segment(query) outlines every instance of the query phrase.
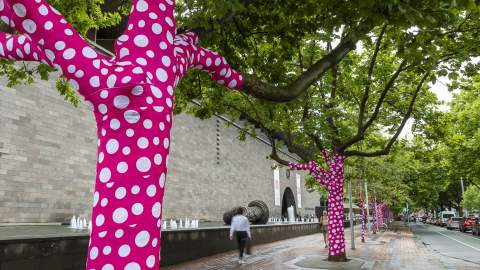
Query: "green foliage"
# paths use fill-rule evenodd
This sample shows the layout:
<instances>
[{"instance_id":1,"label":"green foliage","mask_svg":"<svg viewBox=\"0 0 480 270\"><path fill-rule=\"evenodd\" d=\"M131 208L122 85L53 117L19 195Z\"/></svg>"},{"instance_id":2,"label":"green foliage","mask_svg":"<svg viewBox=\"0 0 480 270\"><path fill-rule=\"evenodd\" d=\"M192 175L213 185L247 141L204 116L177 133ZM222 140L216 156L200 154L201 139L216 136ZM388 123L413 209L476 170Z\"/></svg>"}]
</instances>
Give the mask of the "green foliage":
<instances>
[{"instance_id":1,"label":"green foliage","mask_svg":"<svg viewBox=\"0 0 480 270\"><path fill-rule=\"evenodd\" d=\"M79 96L75 90L72 87L68 81L64 76L62 76L57 80L56 85L57 90L61 96L63 96L65 101L69 102L75 106L76 107L77 107L80 100Z\"/></svg>"},{"instance_id":2,"label":"green foliage","mask_svg":"<svg viewBox=\"0 0 480 270\"><path fill-rule=\"evenodd\" d=\"M465 191L464 196L462 202L462 206L465 208L470 211L479 210L480 210L480 189L476 186L471 186Z\"/></svg>"},{"instance_id":3,"label":"green foliage","mask_svg":"<svg viewBox=\"0 0 480 270\"><path fill-rule=\"evenodd\" d=\"M118 7L117 10L106 12L102 10L105 0L53 0L48 2L59 10L81 35L85 36L91 31L97 29L115 26L121 21L122 17L128 14L129 9L129 5L128 1ZM9 87L24 83L28 84L33 82L37 78L44 80L48 80L51 72L56 70L44 64L34 65L29 65L22 62L17 64L13 61L0 60L0 75L7 77ZM66 82L64 78L59 78L56 84L58 92L63 96L65 100L70 102L75 106L79 103L79 98L76 92Z\"/></svg>"}]
</instances>

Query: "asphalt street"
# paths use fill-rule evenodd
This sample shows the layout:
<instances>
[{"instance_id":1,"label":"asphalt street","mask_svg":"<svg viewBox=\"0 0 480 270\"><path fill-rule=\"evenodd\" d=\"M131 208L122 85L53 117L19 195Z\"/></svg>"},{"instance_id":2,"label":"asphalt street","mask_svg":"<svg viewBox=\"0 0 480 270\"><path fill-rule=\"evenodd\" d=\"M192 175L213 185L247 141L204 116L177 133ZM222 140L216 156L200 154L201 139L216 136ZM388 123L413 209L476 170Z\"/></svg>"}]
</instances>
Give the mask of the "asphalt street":
<instances>
[{"instance_id":1,"label":"asphalt street","mask_svg":"<svg viewBox=\"0 0 480 270\"><path fill-rule=\"evenodd\" d=\"M480 270L480 237L474 236L470 233L464 233L457 231L451 231L441 227L431 225L427 225L419 223L411 223L410 227L415 235L424 245L446 257L454 258L478 264Z\"/></svg>"}]
</instances>

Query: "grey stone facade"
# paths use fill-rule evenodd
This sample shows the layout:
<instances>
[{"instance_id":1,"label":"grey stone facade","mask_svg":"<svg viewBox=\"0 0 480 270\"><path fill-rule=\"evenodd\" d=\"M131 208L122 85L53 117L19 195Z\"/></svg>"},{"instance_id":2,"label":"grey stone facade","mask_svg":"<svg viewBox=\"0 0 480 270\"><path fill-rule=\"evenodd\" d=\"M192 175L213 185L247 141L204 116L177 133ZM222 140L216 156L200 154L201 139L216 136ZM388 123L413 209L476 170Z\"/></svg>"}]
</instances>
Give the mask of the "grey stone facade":
<instances>
[{"instance_id":1,"label":"grey stone facade","mask_svg":"<svg viewBox=\"0 0 480 270\"><path fill-rule=\"evenodd\" d=\"M53 82L39 81L32 85L12 88L0 86L0 223L53 222L66 222L73 215L89 216L92 199L96 156L96 133L93 115L83 103L77 109L62 99L55 90ZM174 127L172 133L172 147L166 193L163 206L164 210L164 218L182 218L187 217L216 221L220 220L223 212L237 205L245 205L254 200L263 200L270 206L272 216L280 217L281 206L274 206L273 169L274 162L266 158L270 150L268 145L258 139L249 138L244 142L239 141L237 127L226 126L220 117L202 121L187 115L177 115L174 120ZM303 173L301 179L302 208L297 210L299 214L310 214L318 203L318 195L305 191ZM297 192L295 172L287 180L285 168L280 171L280 188L282 197L285 188L290 187L296 197Z\"/></svg>"}]
</instances>

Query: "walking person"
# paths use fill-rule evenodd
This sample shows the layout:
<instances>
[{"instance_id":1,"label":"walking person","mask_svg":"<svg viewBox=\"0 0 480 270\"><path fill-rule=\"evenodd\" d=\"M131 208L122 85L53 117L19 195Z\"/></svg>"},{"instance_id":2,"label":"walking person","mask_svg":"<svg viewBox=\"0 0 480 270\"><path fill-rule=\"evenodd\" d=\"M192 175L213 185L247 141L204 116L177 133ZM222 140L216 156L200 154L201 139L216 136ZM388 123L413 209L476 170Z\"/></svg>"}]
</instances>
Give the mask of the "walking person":
<instances>
[{"instance_id":1,"label":"walking person","mask_svg":"<svg viewBox=\"0 0 480 270\"><path fill-rule=\"evenodd\" d=\"M250 227L249 221L245 215L245 208L239 208L237 214L232 218L230 232L230 240L233 240L234 236L236 237L238 245L239 253L239 264L245 263L244 258L244 253L247 242L251 238Z\"/></svg>"},{"instance_id":2,"label":"walking person","mask_svg":"<svg viewBox=\"0 0 480 270\"><path fill-rule=\"evenodd\" d=\"M328 219L327 210L326 212L324 209L323 214L320 218L321 230L323 234L325 246L325 248L328 248Z\"/></svg>"}]
</instances>

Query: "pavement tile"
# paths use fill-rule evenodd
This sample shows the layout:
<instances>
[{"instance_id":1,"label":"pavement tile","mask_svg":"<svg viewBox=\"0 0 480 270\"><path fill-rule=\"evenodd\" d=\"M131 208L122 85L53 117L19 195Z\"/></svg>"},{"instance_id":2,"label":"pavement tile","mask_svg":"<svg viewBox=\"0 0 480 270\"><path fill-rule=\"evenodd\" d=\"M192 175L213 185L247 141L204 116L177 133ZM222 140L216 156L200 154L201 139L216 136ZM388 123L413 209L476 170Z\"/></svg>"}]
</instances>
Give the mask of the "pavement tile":
<instances>
[{"instance_id":1,"label":"pavement tile","mask_svg":"<svg viewBox=\"0 0 480 270\"><path fill-rule=\"evenodd\" d=\"M437 270L448 269L469 270L480 269L480 265L442 256L430 250L421 243L402 222L393 223L390 230L367 237L366 243L361 243L357 229L356 250L350 250L349 231L346 231L347 244L347 257L365 261L362 269L383 270ZM253 247L253 254L246 259L247 263L242 265L238 265L237 258L238 254L234 251L203 258L182 264L160 268L164 270L267 270L288 270L327 269L353 269L339 263L338 267L327 267L329 262L314 268L301 268L292 263L302 259L317 256L327 258L327 252L323 244L323 237L320 233L257 246Z\"/></svg>"}]
</instances>

